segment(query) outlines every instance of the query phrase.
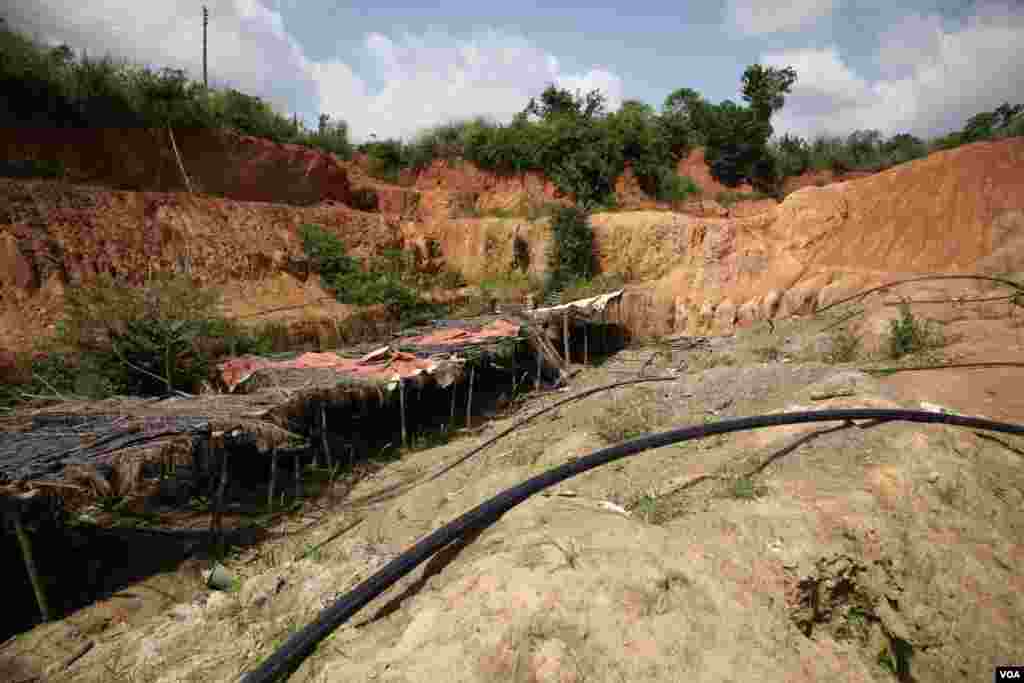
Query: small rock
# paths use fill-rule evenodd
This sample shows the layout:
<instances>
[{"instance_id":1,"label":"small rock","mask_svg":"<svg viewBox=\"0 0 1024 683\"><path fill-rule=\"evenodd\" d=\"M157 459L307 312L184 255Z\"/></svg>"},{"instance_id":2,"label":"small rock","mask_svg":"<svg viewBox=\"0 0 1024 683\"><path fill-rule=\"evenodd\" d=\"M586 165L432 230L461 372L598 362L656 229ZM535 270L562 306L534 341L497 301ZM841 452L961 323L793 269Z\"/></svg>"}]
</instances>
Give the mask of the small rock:
<instances>
[{"instance_id":1,"label":"small rock","mask_svg":"<svg viewBox=\"0 0 1024 683\"><path fill-rule=\"evenodd\" d=\"M934 484L938 481L940 477L940 473L936 471L931 471L928 475L927 479L929 483Z\"/></svg>"}]
</instances>

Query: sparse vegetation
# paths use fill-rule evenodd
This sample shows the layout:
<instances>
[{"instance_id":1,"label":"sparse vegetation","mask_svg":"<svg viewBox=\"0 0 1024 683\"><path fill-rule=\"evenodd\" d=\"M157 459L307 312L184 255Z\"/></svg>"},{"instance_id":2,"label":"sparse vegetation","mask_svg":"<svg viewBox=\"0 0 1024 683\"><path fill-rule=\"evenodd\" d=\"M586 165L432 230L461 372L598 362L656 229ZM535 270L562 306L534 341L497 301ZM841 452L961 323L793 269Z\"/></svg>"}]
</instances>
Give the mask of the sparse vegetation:
<instances>
[{"instance_id":1,"label":"sparse vegetation","mask_svg":"<svg viewBox=\"0 0 1024 683\"><path fill-rule=\"evenodd\" d=\"M745 500L755 499L758 494L754 481L748 477L739 477L731 481L729 491L730 495L734 498Z\"/></svg>"},{"instance_id":2,"label":"sparse vegetation","mask_svg":"<svg viewBox=\"0 0 1024 683\"><path fill-rule=\"evenodd\" d=\"M609 405L595 422L595 429L598 436L610 444L614 444L633 439L648 433L655 428L657 421L652 409L648 404L642 401L630 402L616 400Z\"/></svg>"},{"instance_id":3,"label":"sparse vegetation","mask_svg":"<svg viewBox=\"0 0 1024 683\"><path fill-rule=\"evenodd\" d=\"M9 406L26 399L103 398L118 394L151 395L177 390L193 392L210 376L213 360L226 354L262 352L272 345L267 335L254 334L216 313L217 292L201 288L185 274L162 274L138 287L105 275L89 286L69 289L65 301L65 311L54 338L43 345L35 355L19 357L13 377L7 378L0 394L0 402Z\"/></svg>"},{"instance_id":4,"label":"sparse vegetation","mask_svg":"<svg viewBox=\"0 0 1024 683\"><path fill-rule=\"evenodd\" d=\"M568 280L564 285L562 291L563 301L571 301L595 296L622 288L626 281L623 275L615 273L603 273L590 278L579 277Z\"/></svg>"},{"instance_id":5,"label":"sparse vegetation","mask_svg":"<svg viewBox=\"0 0 1024 683\"><path fill-rule=\"evenodd\" d=\"M890 329L887 344L887 349L890 357L896 359L928 349L944 345L941 332L933 326L921 321L912 313L909 303L903 301L901 305L901 314L899 319L890 321Z\"/></svg>"},{"instance_id":6,"label":"sparse vegetation","mask_svg":"<svg viewBox=\"0 0 1024 683\"><path fill-rule=\"evenodd\" d=\"M831 350L825 355L825 361L831 363L842 363L853 362L860 356L862 343L860 338L851 332L848 327L842 326L831 333Z\"/></svg>"},{"instance_id":7,"label":"sparse vegetation","mask_svg":"<svg viewBox=\"0 0 1024 683\"><path fill-rule=\"evenodd\" d=\"M741 201L761 200L762 199L770 198L770 195L762 192L755 192L749 193L730 191L716 193L715 199L718 203L727 208L732 206Z\"/></svg>"},{"instance_id":8,"label":"sparse vegetation","mask_svg":"<svg viewBox=\"0 0 1024 683\"><path fill-rule=\"evenodd\" d=\"M318 225L306 224L300 230L305 252L319 273L324 285L333 290L340 302L363 306L384 304L393 317L405 324L436 314L438 309L420 298L417 288L424 284L423 276L417 272L413 254L397 249L387 249L376 259L365 265L359 260L347 254L344 245L338 237Z\"/></svg>"}]
</instances>

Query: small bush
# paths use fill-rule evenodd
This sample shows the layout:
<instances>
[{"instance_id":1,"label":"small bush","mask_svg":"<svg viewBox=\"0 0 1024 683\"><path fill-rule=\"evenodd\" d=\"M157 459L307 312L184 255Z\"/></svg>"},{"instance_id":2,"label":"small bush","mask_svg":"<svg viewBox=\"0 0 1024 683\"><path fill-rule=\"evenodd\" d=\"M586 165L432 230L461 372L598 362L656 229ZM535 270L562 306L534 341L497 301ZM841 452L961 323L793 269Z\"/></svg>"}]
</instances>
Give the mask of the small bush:
<instances>
[{"instance_id":1,"label":"small bush","mask_svg":"<svg viewBox=\"0 0 1024 683\"><path fill-rule=\"evenodd\" d=\"M904 301L901 305L901 315L899 319L890 321L890 331L887 345L889 354L892 359L898 359L904 356L942 345L941 335L938 331L916 318L913 314L908 303Z\"/></svg>"},{"instance_id":2,"label":"small bush","mask_svg":"<svg viewBox=\"0 0 1024 683\"><path fill-rule=\"evenodd\" d=\"M701 195L702 190L693 179L687 176L679 176L670 169L666 169L660 174L655 197L661 201L677 202Z\"/></svg>"},{"instance_id":3,"label":"small bush","mask_svg":"<svg viewBox=\"0 0 1024 683\"><path fill-rule=\"evenodd\" d=\"M416 289L424 284L415 267L415 260L412 254L398 249L386 249L378 259L366 265L346 254L344 245L339 238L318 225L306 224L300 230L305 252L319 273L324 284L334 291L339 302L362 306L385 304L393 318L405 322L438 312L439 308L431 305L421 299Z\"/></svg>"},{"instance_id":4,"label":"small bush","mask_svg":"<svg viewBox=\"0 0 1024 683\"><path fill-rule=\"evenodd\" d=\"M740 477L733 480L730 486L730 493L733 498L750 500L756 498L758 494L754 481L748 477Z\"/></svg>"},{"instance_id":5,"label":"small bush","mask_svg":"<svg viewBox=\"0 0 1024 683\"><path fill-rule=\"evenodd\" d=\"M159 394L175 389L193 391L209 374L214 357L223 350L224 340L216 337L231 327L216 312L217 292L200 288L189 276L181 274L157 276L140 287L104 275L92 286L69 289L65 299L64 317L59 323L54 350L74 368L74 392L92 396L122 392L143 395Z\"/></svg>"}]
</instances>

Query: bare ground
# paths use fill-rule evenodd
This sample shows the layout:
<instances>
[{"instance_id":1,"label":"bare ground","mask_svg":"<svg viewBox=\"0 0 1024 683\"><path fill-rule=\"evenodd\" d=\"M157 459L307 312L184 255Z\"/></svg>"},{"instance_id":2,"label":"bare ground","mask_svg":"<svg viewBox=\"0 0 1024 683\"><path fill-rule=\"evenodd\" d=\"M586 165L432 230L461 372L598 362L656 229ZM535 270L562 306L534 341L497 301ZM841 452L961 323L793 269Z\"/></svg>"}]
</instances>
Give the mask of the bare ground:
<instances>
[{"instance_id":1,"label":"bare ground","mask_svg":"<svg viewBox=\"0 0 1024 683\"><path fill-rule=\"evenodd\" d=\"M428 562L370 605L320 646L292 677L293 681L710 681L739 680L961 681L989 679L995 665L1024 662L1024 442L951 427L893 423L867 428L820 424L759 430L649 451L583 475L519 506L461 550ZM492 423L478 436L407 456L363 479L330 509L297 514L277 527L274 539L233 556L227 565L242 581L235 593L203 590L197 560L127 590L139 597L161 589L160 600L110 598L58 622L39 627L0 648L0 669L11 681L235 681L323 608L423 535L503 489L562 462L636 433L714 419L786 410L846 407L919 407L922 400L971 414L1024 423L1019 378L1007 369L902 372L878 379L857 370L860 366L922 363L913 357L892 363L863 357L846 364L823 363L814 336L828 320L807 319L778 322L774 335L759 326L714 343L712 350L662 354L650 362L648 375L687 365L676 381L622 388L573 403L515 432L452 472L370 509L347 508L345 503L432 470L513 421L568 394L536 396L515 415ZM1014 321L968 313L963 337L932 354L958 360L1022 360ZM613 382L639 370L656 348L628 349L602 366L584 369L571 391ZM95 645L66 669L59 668L88 641Z\"/></svg>"}]
</instances>

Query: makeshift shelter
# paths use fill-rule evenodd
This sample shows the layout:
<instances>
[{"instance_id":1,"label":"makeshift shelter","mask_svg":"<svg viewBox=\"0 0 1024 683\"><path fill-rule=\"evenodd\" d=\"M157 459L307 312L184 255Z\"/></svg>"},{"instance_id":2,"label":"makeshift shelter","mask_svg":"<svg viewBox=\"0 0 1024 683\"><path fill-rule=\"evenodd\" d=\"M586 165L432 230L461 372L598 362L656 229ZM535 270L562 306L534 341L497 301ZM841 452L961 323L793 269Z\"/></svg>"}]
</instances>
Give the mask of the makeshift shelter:
<instances>
[{"instance_id":1,"label":"makeshift shelter","mask_svg":"<svg viewBox=\"0 0 1024 683\"><path fill-rule=\"evenodd\" d=\"M155 399L122 397L100 401L66 401L0 422L0 512L4 529L16 532L44 619L49 618L44 594L36 579L26 527L61 523L63 510L113 497L139 495L173 481L172 490L203 492L212 501L210 527L215 538L220 536L226 482L233 476L229 471L249 468L267 474L267 505L273 505L279 460L293 461L296 497L301 494L301 462L336 463L374 445L373 436L391 437L398 425L402 444L407 444L410 428L437 418L448 429L460 413L469 427L473 413L489 400L493 403L509 381L514 395L527 375L556 384L565 380L568 352L561 358L541 326L548 319L590 319L622 294L618 292L523 314L440 321L397 337L390 344L331 352L235 357L217 366L222 392L192 397L175 396Z\"/></svg>"}]
</instances>

